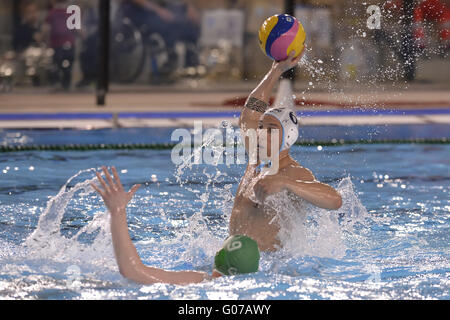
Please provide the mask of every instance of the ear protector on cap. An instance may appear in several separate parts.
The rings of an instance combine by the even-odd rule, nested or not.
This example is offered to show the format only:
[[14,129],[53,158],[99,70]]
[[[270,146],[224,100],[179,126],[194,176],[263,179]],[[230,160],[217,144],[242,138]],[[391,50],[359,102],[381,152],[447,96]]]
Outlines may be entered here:
[[289,108],[272,108],[267,110],[264,114],[264,116],[269,115],[275,117],[280,123],[282,127],[282,141],[281,145],[280,152],[291,147],[297,140],[299,134],[298,129],[298,120],[293,110]]

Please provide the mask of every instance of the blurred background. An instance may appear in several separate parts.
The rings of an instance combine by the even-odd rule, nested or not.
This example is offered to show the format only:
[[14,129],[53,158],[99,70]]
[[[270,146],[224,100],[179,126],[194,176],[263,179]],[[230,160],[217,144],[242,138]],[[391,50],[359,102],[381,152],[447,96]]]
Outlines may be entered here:
[[[306,28],[308,51],[306,68],[297,68],[296,88],[309,90],[338,90],[344,86],[351,89],[363,86],[400,88],[407,82],[428,84],[449,89],[450,5],[449,0],[405,1],[360,1],[318,0],[304,1],[256,0],[110,0],[109,5],[109,70],[108,79],[110,91],[185,90],[215,91],[249,89],[266,72],[271,62],[259,48],[257,32],[263,21],[271,15],[286,12],[286,6],[293,5],[295,15]],[[0,4],[0,91],[4,93],[15,92],[94,92],[98,81],[99,63],[104,57],[99,53],[102,33],[100,26],[101,1],[15,0],[2,0]],[[81,29],[71,31],[64,25],[69,15],[63,10],[73,3],[81,8]],[[381,29],[368,29],[367,22],[370,16],[366,9],[373,4],[381,8]]]

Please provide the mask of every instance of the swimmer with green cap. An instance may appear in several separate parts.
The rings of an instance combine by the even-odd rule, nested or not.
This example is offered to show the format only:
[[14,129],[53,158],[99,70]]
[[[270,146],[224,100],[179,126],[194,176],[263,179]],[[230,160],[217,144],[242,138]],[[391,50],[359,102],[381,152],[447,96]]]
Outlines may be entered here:
[[214,263],[214,270],[223,275],[232,275],[256,272],[258,271],[260,255],[257,243],[252,239],[243,235],[234,235],[227,238],[221,250],[216,253]]
[[170,271],[144,265],[138,254],[136,249],[132,242],[128,232],[128,228],[126,214],[126,207],[140,186],[135,184],[127,193],[124,189],[118,174],[116,168],[112,167],[113,178],[106,167],[102,167],[106,180],[97,172],[96,174],[101,187],[93,183],[90,184],[101,196],[111,215],[111,231],[114,250],[120,273],[126,278],[137,283],[146,284],[160,283],[179,284],[185,284],[196,283],[206,280],[210,280],[225,275],[232,275],[256,272],[258,271],[260,255],[257,243],[252,239],[243,235],[233,235],[227,238],[224,243],[222,248],[216,253],[214,261],[214,267],[212,275],[198,271]]

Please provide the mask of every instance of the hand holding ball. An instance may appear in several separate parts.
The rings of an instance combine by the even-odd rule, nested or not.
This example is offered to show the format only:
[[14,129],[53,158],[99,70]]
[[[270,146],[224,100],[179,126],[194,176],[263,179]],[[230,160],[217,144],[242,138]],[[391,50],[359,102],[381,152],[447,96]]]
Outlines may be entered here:
[[281,14],[272,16],[266,19],[259,30],[259,44],[264,53],[270,58],[276,61],[281,61],[286,59],[291,51],[295,49],[296,57],[301,54],[304,48],[304,43],[306,36],[303,26],[295,17],[285,14]]

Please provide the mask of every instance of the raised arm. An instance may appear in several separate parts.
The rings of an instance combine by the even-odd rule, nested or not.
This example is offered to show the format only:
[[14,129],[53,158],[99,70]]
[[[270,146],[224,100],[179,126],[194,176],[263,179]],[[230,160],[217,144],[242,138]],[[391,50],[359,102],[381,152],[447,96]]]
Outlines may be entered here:
[[250,94],[242,111],[239,123],[242,130],[245,131],[251,128],[256,130],[258,125],[258,121],[261,115],[268,107],[271,94],[273,88],[283,73],[288,70],[296,66],[302,57],[304,51],[295,58],[295,52],[293,49],[286,60],[278,62],[274,61],[271,68],[258,85]]
[[192,271],[167,271],[162,269],[145,266],[138,254],[136,249],[131,240],[128,230],[126,214],[126,207],[140,186],[135,184],[128,193],[124,190],[117,172],[116,168],[112,166],[112,170],[114,177],[114,181],[106,167],[102,167],[106,180],[101,177],[100,173],[96,173],[98,179],[102,187],[100,187],[92,183],[92,187],[101,195],[111,215],[111,229],[113,246],[120,273],[125,277],[135,282],[145,284],[160,283],[181,284],[198,283],[209,277],[207,273]]

